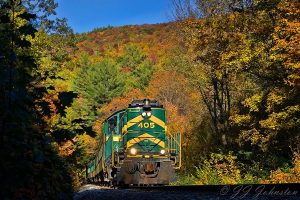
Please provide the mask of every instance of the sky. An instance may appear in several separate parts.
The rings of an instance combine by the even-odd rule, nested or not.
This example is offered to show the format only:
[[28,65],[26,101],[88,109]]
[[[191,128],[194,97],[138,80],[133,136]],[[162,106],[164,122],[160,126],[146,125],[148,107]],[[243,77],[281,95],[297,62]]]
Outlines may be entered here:
[[58,4],[58,8],[56,9],[57,15],[60,18],[64,17],[68,19],[68,24],[71,26],[75,33],[79,33],[91,31],[95,28],[105,27],[109,25],[112,26],[135,25],[148,24],[153,24],[167,22],[171,20],[171,11],[172,7],[171,0],[55,0]]

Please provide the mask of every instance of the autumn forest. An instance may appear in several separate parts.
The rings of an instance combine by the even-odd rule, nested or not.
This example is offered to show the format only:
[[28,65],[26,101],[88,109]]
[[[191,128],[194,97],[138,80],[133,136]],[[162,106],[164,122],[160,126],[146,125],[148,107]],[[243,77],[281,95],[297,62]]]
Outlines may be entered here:
[[157,99],[167,109],[168,131],[172,133],[182,133],[183,166],[177,173],[177,179],[171,184],[178,185],[203,184],[300,183],[300,65],[299,61],[300,21],[300,3],[295,0],[173,0],[170,10],[173,14],[174,21],[168,23],[95,28],[92,32],[75,34],[64,19],[53,19],[48,17],[55,14],[55,9],[58,5],[52,0],[0,0],[0,163],[1,196],[7,199],[72,199],[72,193],[85,183],[85,167],[98,148],[102,135],[102,122],[115,111],[125,108],[134,99]]

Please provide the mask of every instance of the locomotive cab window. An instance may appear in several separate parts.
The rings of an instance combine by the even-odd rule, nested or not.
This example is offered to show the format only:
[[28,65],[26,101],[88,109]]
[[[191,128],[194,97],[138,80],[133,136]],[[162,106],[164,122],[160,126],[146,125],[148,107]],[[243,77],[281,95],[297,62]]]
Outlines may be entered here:
[[125,112],[121,113],[120,112],[119,119],[120,124],[119,122],[119,126],[118,129],[119,127],[119,131],[120,135],[122,132],[122,128],[124,125]]
[[111,118],[108,120],[108,125],[109,133],[113,133],[111,132],[116,133],[117,131],[117,116],[115,116]]

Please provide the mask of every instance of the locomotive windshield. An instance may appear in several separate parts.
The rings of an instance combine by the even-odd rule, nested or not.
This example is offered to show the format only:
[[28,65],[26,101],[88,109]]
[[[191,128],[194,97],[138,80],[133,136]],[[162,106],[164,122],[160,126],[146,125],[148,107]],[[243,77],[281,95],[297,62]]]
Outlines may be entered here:
[[129,104],[129,108],[133,108],[140,107],[146,108],[150,107],[163,108],[163,105],[160,105],[158,101],[154,100],[144,99],[146,100],[134,100],[130,103],[132,104]]

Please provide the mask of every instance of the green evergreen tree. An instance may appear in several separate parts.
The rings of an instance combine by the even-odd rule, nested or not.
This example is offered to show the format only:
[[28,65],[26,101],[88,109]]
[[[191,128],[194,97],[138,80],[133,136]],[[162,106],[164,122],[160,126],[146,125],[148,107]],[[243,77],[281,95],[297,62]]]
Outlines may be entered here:
[[101,105],[110,101],[113,97],[121,95],[124,89],[124,80],[121,75],[119,66],[116,63],[109,59],[104,59],[102,62],[94,64],[90,66],[82,66],[77,75],[74,81],[74,91],[87,100],[91,106],[95,108]]
[[133,88],[144,89],[148,86],[150,80],[154,70],[153,65],[139,46],[133,44],[126,47],[125,50],[124,54],[120,56],[117,60],[117,61],[125,71],[129,72],[125,74],[126,78],[126,89],[129,90]]

